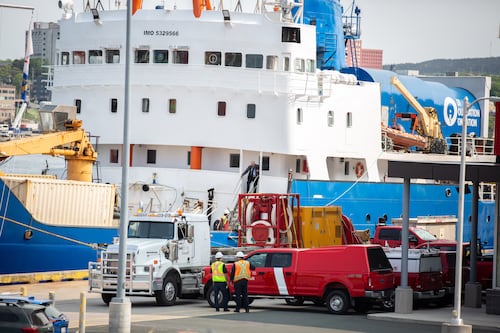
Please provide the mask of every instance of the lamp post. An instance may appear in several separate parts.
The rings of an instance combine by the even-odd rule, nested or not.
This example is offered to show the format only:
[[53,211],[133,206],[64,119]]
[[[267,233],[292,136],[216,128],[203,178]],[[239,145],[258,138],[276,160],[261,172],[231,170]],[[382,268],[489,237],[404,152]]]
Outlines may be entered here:
[[450,328],[457,328],[457,330],[452,329],[447,331],[466,332],[472,332],[472,325],[464,325],[461,316],[461,296],[462,274],[463,244],[463,227],[464,205],[466,162],[466,151],[467,121],[469,109],[475,104],[483,100],[500,100],[500,97],[488,97],[478,98],[469,104],[466,96],[463,102],[463,117],[461,141],[461,154],[459,178],[459,189],[458,212],[458,227],[457,236],[455,273],[454,306]]

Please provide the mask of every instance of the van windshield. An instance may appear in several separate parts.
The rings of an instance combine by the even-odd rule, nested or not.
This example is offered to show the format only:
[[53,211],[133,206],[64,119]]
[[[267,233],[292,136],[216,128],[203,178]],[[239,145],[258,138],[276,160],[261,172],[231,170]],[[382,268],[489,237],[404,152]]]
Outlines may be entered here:
[[374,248],[369,248],[367,249],[369,265],[370,265],[370,271],[392,271],[392,267],[383,250],[381,247],[372,247]]
[[412,230],[418,235],[418,237],[425,241],[433,241],[438,240],[437,238],[426,230],[424,229],[416,228]]

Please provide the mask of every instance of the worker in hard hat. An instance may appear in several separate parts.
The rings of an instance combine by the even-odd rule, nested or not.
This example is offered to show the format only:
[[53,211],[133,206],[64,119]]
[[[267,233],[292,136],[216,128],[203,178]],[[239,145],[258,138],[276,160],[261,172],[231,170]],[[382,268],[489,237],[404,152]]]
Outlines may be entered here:
[[221,217],[220,222],[220,230],[224,230],[227,231],[230,229],[229,222],[229,216],[230,212],[227,208],[224,212],[224,215]]
[[219,294],[222,293],[222,305],[225,312],[229,311],[228,306],[228,287],[227,282],[229,281],[228,274],[226,267],[223,261],[222,262],[223,255],[221,252],[217,252],[215,256],[215,261],[211,265],[212,278],[214,295],[214,304],[217,312],[219,312]]
[[240,308],[244,307],[247,313],[249,312],[248,289],[248,282],[251,277],[251,270],[254,270],[255,268],[249,261],[245,260],[243,252],[239,251],[236,255],[238,259],[234,264],[231,273],[231,280],[234,284],[235,294],[236,307],[235,312],[240,312]]

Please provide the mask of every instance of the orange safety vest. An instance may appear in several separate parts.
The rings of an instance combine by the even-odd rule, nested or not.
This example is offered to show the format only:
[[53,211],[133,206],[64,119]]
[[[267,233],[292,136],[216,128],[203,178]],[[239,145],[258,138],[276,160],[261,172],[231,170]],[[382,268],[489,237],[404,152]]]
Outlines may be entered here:
[[251,276],[250,268],[250,264],[249,262],[244,260],[239,260],[241,261],[235,262],[235,268],[234,281],[236,282],[240,280],[245,279],[249,280]]
[[226,282],[226,278],[225,275],[223,271],[224,263],[221,261],[216,261],[211,265],[212,273],[212,281],[215,282]]

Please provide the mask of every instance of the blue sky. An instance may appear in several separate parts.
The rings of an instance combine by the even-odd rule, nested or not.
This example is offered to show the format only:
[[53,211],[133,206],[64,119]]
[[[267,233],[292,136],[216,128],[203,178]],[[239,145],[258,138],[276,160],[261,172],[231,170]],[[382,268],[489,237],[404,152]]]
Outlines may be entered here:
[[[418,62],[435,59],[452,59],[500,56],[500,0],[357,0],[356,3],[361,10],[363,48],[384,49],[384,64],[408,62]],[[24,34],[28,27],[32,11],[0,8],[0,59],[24,58]],[[57,4],[58,0],[0,0],[3,4],[11,4],[35,7],[34,21],[56,22],[62,13]],[[162,3],[162,0],[144,0],[144,7],[152,8],[155,4]],[[353,0],[340,0],[346,11],[350,8]],[[85,1],[75,0],[75,8],[80,11]],[[114,5],[115,0],[101,0],[106,9],[109,4]],[[223,3],[230,8],[234,8],[230,0]],[[92,5],[95,0],[89,0]],[[123,5],[127,0],[121,0]]]

